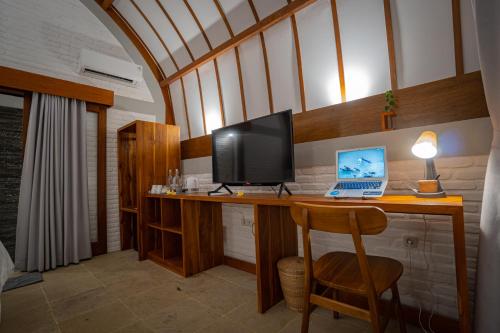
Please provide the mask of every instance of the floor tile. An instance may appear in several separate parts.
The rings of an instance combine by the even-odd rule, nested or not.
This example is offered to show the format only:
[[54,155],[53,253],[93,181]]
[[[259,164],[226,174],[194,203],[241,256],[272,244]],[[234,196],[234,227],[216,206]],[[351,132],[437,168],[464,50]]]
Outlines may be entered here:
[[86,333],[90,332],[95,333],[107,333],[118,330],[120,328],[133,324],[137,319],[134,314],[127,309],[121,302],[116,302],[106,306],[95,309],[59,323],[60,328],[63,333]]
[[[367,323],[366,327],[359,327],[359,325],[354,324],[350,322],[348,318],[343,318],[336,320],[332,317],[329,319],[317,314],[313,313],[310,318],[309,329],[309,333],[329,333],[333,332],[352,333],[365,333],[372,332]],[[286,327],[278,332],[283,333],[295,333],[300,332],[301,328],[301,318],[296,318],[286,325]]]
[[114,333],[154,333],[154,331],[148,328],[142,321],[138,321],[131,325],[124,327],[113,332]]
[[16,314],[20,312],[26,311],[48,304],[39,283],[1,293],[1,297],[2,307],[2,319]]
[[166,308],[159,312],[143,319],[145,325],[156,332],[180,333],[189,332],[196,332],[196,331],[209,326],[218,319],[221,318],[214,311],[194,300],[186,299]]
[[201,329],[195,332],[199,333],[251,333],[255,331],[240,325],[233,321],[227,318],[220,318],[208,326]]
[[48,304],[47,304],[25,311],[18,312],[4,319],[2,312],[2,320],[0,324],[0,332],[5,333],[42,333],[57,332],[58,330],[57,325],[52,316]]
[[268,332],[277,332],[285,327],[290,322],[295,319],[299,318],[300,314],[291,310],[287,309],[284,302],[281,302],[274,306],[263,314],[257,312],[257,305],[255,299],[251,302],[248,302],[228,313],[226,316],[230,319],[240,324],[257,332],[267,333]]
[[117,301],[107,292],[107,291],[103,286],[98,288],[86,291],[65,299],[51,303],[51,306],[55,319],[60,322],[74,317],[78,315],[109,304]]
[[256,275],[252,274],[224,265],[220,265],[207,270],[205,273],[231,282],[236,284],[251,291],[256,293],[257,288],[257,284]]
[[91,273],[86,271],[75,273],[69,273],[67,274],[64,272],[65,268],[59,268],[60,272],[56,275],[55,273],[46,281],[41,284],[50,303],[74,296],[87,291],[98,288],[103,286],[102,282],[96,279]]

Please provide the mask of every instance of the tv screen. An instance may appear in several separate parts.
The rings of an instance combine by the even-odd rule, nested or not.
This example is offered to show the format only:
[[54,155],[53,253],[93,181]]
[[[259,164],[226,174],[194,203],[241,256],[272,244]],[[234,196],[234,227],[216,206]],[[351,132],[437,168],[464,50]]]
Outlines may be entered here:
[[274,185],[285,182],[293,182],[295,179],[294,158],[292,112],[288,110],[219,129],[212,132],[212,159],[213,181],[217,183],[223,183],[229,185]]

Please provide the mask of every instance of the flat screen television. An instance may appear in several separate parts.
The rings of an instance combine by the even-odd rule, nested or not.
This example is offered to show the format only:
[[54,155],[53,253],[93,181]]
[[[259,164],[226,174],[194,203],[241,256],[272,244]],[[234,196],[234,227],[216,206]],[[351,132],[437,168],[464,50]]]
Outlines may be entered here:
[[276,185],[295,181],[294,154],[292,116],[292,110],[288,110],[215,130],[212,133],[212,160],[213,182],[236,186],[247,185]]

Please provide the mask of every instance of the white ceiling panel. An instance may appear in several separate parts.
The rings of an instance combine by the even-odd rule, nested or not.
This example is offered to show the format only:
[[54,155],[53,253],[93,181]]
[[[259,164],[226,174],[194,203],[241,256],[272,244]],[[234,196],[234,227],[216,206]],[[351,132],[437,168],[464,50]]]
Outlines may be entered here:
[[298,79],[298,74],[292,29],[290,19],[285,19],[264,32],[265,37],[267,53],[270,71],[270,76],[273,98],[274,112],[292,109],[294,113],[301,112],[300,91]]
[[326,0],[320,0],[297,13],[296,17],[301,53],[306,103],[306,110],[313,110],[322,107],[340,103],[341,98],[337,59],[333,29],[333,23],[331,13],[330,1]]
[[392,0],[391,7],[396,55],[398,82],[399,88],[403,88],[450,77],[455,75],[454,44],[451,1],[419,0]]
[[366,97],[382,93],[390,89],[391,85],[384,8],[383,0],[337,0],[337,9],[339,21],[344,70],[347,101]]
[[235,35],[241,32],[256,23],[250,6],[247,0],[219,0],[222,7],[225,13],[231,27]]
[[209,51],[209,49],[194,19],[185,5],[182,0],[160,0],[166,10],[167,11],[182,35],[193,55],[195,59],[200,57]]
[[191,63],[190,57],[181,40],[168,20],[160,8],[154,0],[150,0],[148,1],[136,1],[136,2],[147,16],[153,26],[154,26],[169,49],[178,65],[181,68]]
[[202,109],[200,97],[200,92],[197,77],[196,71],[193,71],[183,77],[184,84],[186,96],[189,121],[191,134],[191,138],[199,137],[205,135],[204,130]]
[[189,4],[190,4],[205,32],[213,48],[214,48],[226,41],[230,38],[229,32],[225,26],[219,13],[213,1],[189,0]]
[[165,49],[148,24],[129,0],[120,0],[114,2],[114,6],[127,21],[152,53],[154,57],[162,66],[162,68],[165,72],[170,73],[175,72],[175,68],[172,69],[171,62],[165,61],[169,56]]
[[471,72],[480,70],[480,66],[479,61],[477,45],[476,29],[474,20],[473,16],[472,5],[470,0],[460,0],[461,25],[462,33],[463,48],[464,70],[466,74]]
[[267,89],[267,84],[263,54],[259,36],[257,35],[247,40],[239,46],[241,64],[246,106],[247,118],[251,119],[270,114],[269,101]]
[[204,105],[207,134],[210,134],[215,129],[222,127],[222,123],[220,105],[217,82],[214,63],[211,61],[201,66],[199,69],[200,78]]
[[287,5],[287,1],[285,0],[253,0],[257,12],[260,20],[261,20],[283,7]]
[[243,116],[242,101],[241,102],[240,87],[235,52],[234,50],[230,50],[217,58],[218,65],[223,97],[226,125],[236,124],[244,120]]
[[181,81],[179,79],[170,84],[169,87],[172,101],[172,105],[174,113],[175,120],[175,124],[180,127],[180,136],[181,140],[185,140],[189,139],[189,136],[185,111],[184,101],[183,97]]

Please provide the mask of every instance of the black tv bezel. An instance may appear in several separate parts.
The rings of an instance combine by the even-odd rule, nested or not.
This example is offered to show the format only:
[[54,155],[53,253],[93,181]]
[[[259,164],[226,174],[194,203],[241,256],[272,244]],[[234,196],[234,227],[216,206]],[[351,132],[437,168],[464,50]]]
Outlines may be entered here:
[[[295,182],[294,140],[293,117],[292,109],[286,110],[274,113],[235,124],[223,127],[212,131],[212,182],[217,183],[224,184],[230,186],[275,186],[287,182]],[[215,153],[215,140],[213,140],[214,134],[219,131],[237,127],[247,123],[250,123],[256,120],[260,120],[266,118],[273,117],[285,112],[290,114],[289,119],[290,124],[291,140],[290,144],[292,177],[288,179],[274,181],[272,182],[221,182],[215,179],[214,167]]]

